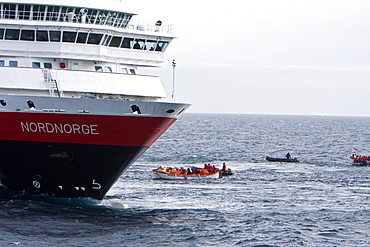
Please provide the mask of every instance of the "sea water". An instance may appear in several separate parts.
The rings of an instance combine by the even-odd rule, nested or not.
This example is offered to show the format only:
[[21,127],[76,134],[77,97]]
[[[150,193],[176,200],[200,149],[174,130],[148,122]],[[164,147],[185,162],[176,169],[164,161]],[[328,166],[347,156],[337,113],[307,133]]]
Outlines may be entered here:
[[[16,192],[0,186],[0,246],[370,246],[370,167],[352,167],[349,156],[354,153],[370,156],[370,117],[297,116],[210,114],[185,114],[137,161],[124,173],[102,201],[86,199],[62,199]],[[154,180],[151,176],[151,170],[160,166],[184,167],[193,166],[202,166],[207,163],[221,167],[223,162],[234,171],[234,175],[212,180]],[[265,156],[282,157],[289,151],[300,163],[270,163],[265,160]]]

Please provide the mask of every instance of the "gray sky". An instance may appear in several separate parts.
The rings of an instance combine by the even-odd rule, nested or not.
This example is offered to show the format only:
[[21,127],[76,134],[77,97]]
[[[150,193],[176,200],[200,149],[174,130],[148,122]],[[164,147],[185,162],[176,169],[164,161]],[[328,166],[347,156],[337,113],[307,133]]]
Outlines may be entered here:
[[[165,24],[174,24],[174,34],[179,38],[174,40],[165,54],[168,61],[177,60],[175,86],[176,100],[189,102],[193,104],[188,112],[209,113],[241,113],[264,114],[345,115],[370,116],[370,0],[258,0],[200,1],[190,0],[184,1],[162,0],[154,1],[142,0],[135,3],[126,1],[137,10],[137,20],[152,21],[160,20]],[[159,73],[169,95],[171,94],[172,78],[172,67],[169,61]]]

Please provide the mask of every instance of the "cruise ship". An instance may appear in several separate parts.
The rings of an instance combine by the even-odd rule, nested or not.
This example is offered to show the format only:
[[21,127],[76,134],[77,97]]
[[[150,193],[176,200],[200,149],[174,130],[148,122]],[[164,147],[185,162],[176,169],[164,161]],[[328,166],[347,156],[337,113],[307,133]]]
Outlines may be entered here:
[[11,189],[24,191],[29,193],[71,198],[86,197],[101,200],[125,170],[141,155],[190,107],[190,103],[183,103],[168,99],[164,88],[159,77],[139,74],[139,67],[161,67],[166,61],[164,53],[173,39],[172,26],[158,21],[151,23],[132,23],[131,19],[135,14],[128,10],[124,4],[119,1],[69,0],[58,1],[46,0],[10,0],[0,3],[0,180],[2,185]]

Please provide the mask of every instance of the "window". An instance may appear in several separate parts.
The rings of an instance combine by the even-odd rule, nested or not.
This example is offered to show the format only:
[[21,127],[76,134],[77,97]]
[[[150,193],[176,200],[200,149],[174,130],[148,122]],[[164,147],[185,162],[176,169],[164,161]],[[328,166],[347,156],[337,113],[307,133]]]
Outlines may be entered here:
[[37,30],[36,33],[36,40],[39,41],[46,41],[50,40],[48,38],[48,31],[44,30]]
[[12,3],[1,3],[1,18],[8,19],[30,20],[56,22],[54,21],[67,22],[77,22],[90,24],[105,25],[120,28],[126,28],[128,23],[132,16],[133,15],[121,12],[93,9],[85,9],[77,7],[64,7],[56,5],[50,5],[43,3],[51,1],[41,1],[40,4],[32,4],[16,3],[17,1],[11,1]]
[[99,11],[97,15],[96,22],[96,24],[103,25],[104,25],[106,21],[108,16],[109,16],[108,11]]
[[35,37],[35,31],[33,30],[23,30],[21,31],[21,35],[20,39],[23,40],[30,41],[34,41]]
[[104,72],[107,72],[112,73],[113,72],[111,67],[107,66],[104,66]]
[[131,48],[132,44],[134,39],[132,38],[124,38],[122,44],[121,43],[121,48]]
[[3,6],[4,12],[3,10],[4,18],[9,19],[15,19],[16,13],[16,5],[14,4],[4,4]]
[[61,38],[61,32],[59,31],[49,31],[50,39],[51,42],[60,42]]
[[108,16],[106,22],[103,24],[107,25],[112,26],[116,17],[117,13],[113,12],[108,12]]
[[111,47],[119,47],[121,43],[122,37],[118,37],[117,36],[113,37],[109,45]]
[[126,28],[128,23],[129,23],[130,19],[131,19],[132,15],[127,15],[127,13],[124,17],[123,22],[122,20],[121,26],[124,28]]
[[46,19],[48,21],[58,21],[59,11],[61,7],[55,6],[48,6],[48,9]]
[[18,40],[19,38],[19,36],[20,30],[16,29],[6,29],[5,35],[5,39],[8,40]]
[[157,45],[157,41],[153,40],[147,40],[146,42],[145,49],[147,50],[154,51]]
[[87,38],[88,34],[89,33],[79,32],[78,34],[76,43],[86,43]]
[[18,18],[21,20],[29,20],[30,16],[30,11],[31,5],[29,5],[19,4],[18,7]]
[[158,51],[164,51],[166,48],[168,44],[168,42],[160,41],[159,41],[157,46],[155,50]]
[[60,21],[66,22],[69,21],[73,22],[74,14],[74,8],[68,7],[60,7],[59,11],[60,11],[61,14]]
[[43,20],[45,15],[45,10],[46,6],[44,5],[34,5],[33,7],[33,11],[32,16],[33,20]]
[[87,43],[90,44],[100,44],[100,42],[102,38],[103,35],[102,34],[90,33],[88,39]]
[[107,46],[108,46],[108,45],[110,42],[112,38],[112,36],[110,35],[105,35],[104,40],[103,39],[102,45]]
[[130,69],[130,73],[134,75],[136,75],[136,73],[134,69]]
[[40,62],[32,62],[32,67],[35,68],[41,68],[41,66]]
[[121,73],[126,74],[128,74],[128,72],[126,68],[121,68]]
[[63,42],[68,42],[73,43],[75,42],[77,33],[75,32],[64,31],[63,34]]
[[119,27],[119,25],[122,19],[122,16],[125,14],[121,13],[113,13],[115,14],[114,21],[112,25],[112,26],[117,27]]
[[9,66],[12,67],[17,67],[18,65],[18,61],[9,61]]
[[135,44],[133,45],[133,49],[143,49],[145,46],[145,40],[141,39],[135,39]]
[[99,72],[103,72],[102,66],[95,66],[95,71]]
[[4,37],[4,29],[0,29],[0,39],[3,39]]
[[52,69],[50,68],[52,68],[52,64],[50,63],[44,63],[44,68]]
[[5,66],[5,61],[4,60],[0,60],[0,66]]

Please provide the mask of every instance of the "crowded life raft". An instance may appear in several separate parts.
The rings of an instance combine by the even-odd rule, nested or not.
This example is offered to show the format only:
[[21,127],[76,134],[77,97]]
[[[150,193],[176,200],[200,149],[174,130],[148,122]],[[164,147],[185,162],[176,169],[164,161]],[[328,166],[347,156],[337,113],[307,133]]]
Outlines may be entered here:
[[369,166],[370,164],[370,156],[364,156],[353,154],[349,158],[353,160],[353,161],[352,165],[355,166]]
[[199,179],[206,179],[211,178],[215,179],[222,178],[222,174],[221,171],[213,166],[208,166],[204,168],[192,167],[186,169],[182,167],[178,168],[166,167],[161,166],[156,169],[152,169],[153,178],[157,179],[178,180],[187,180],[192,179],[190,180]]

